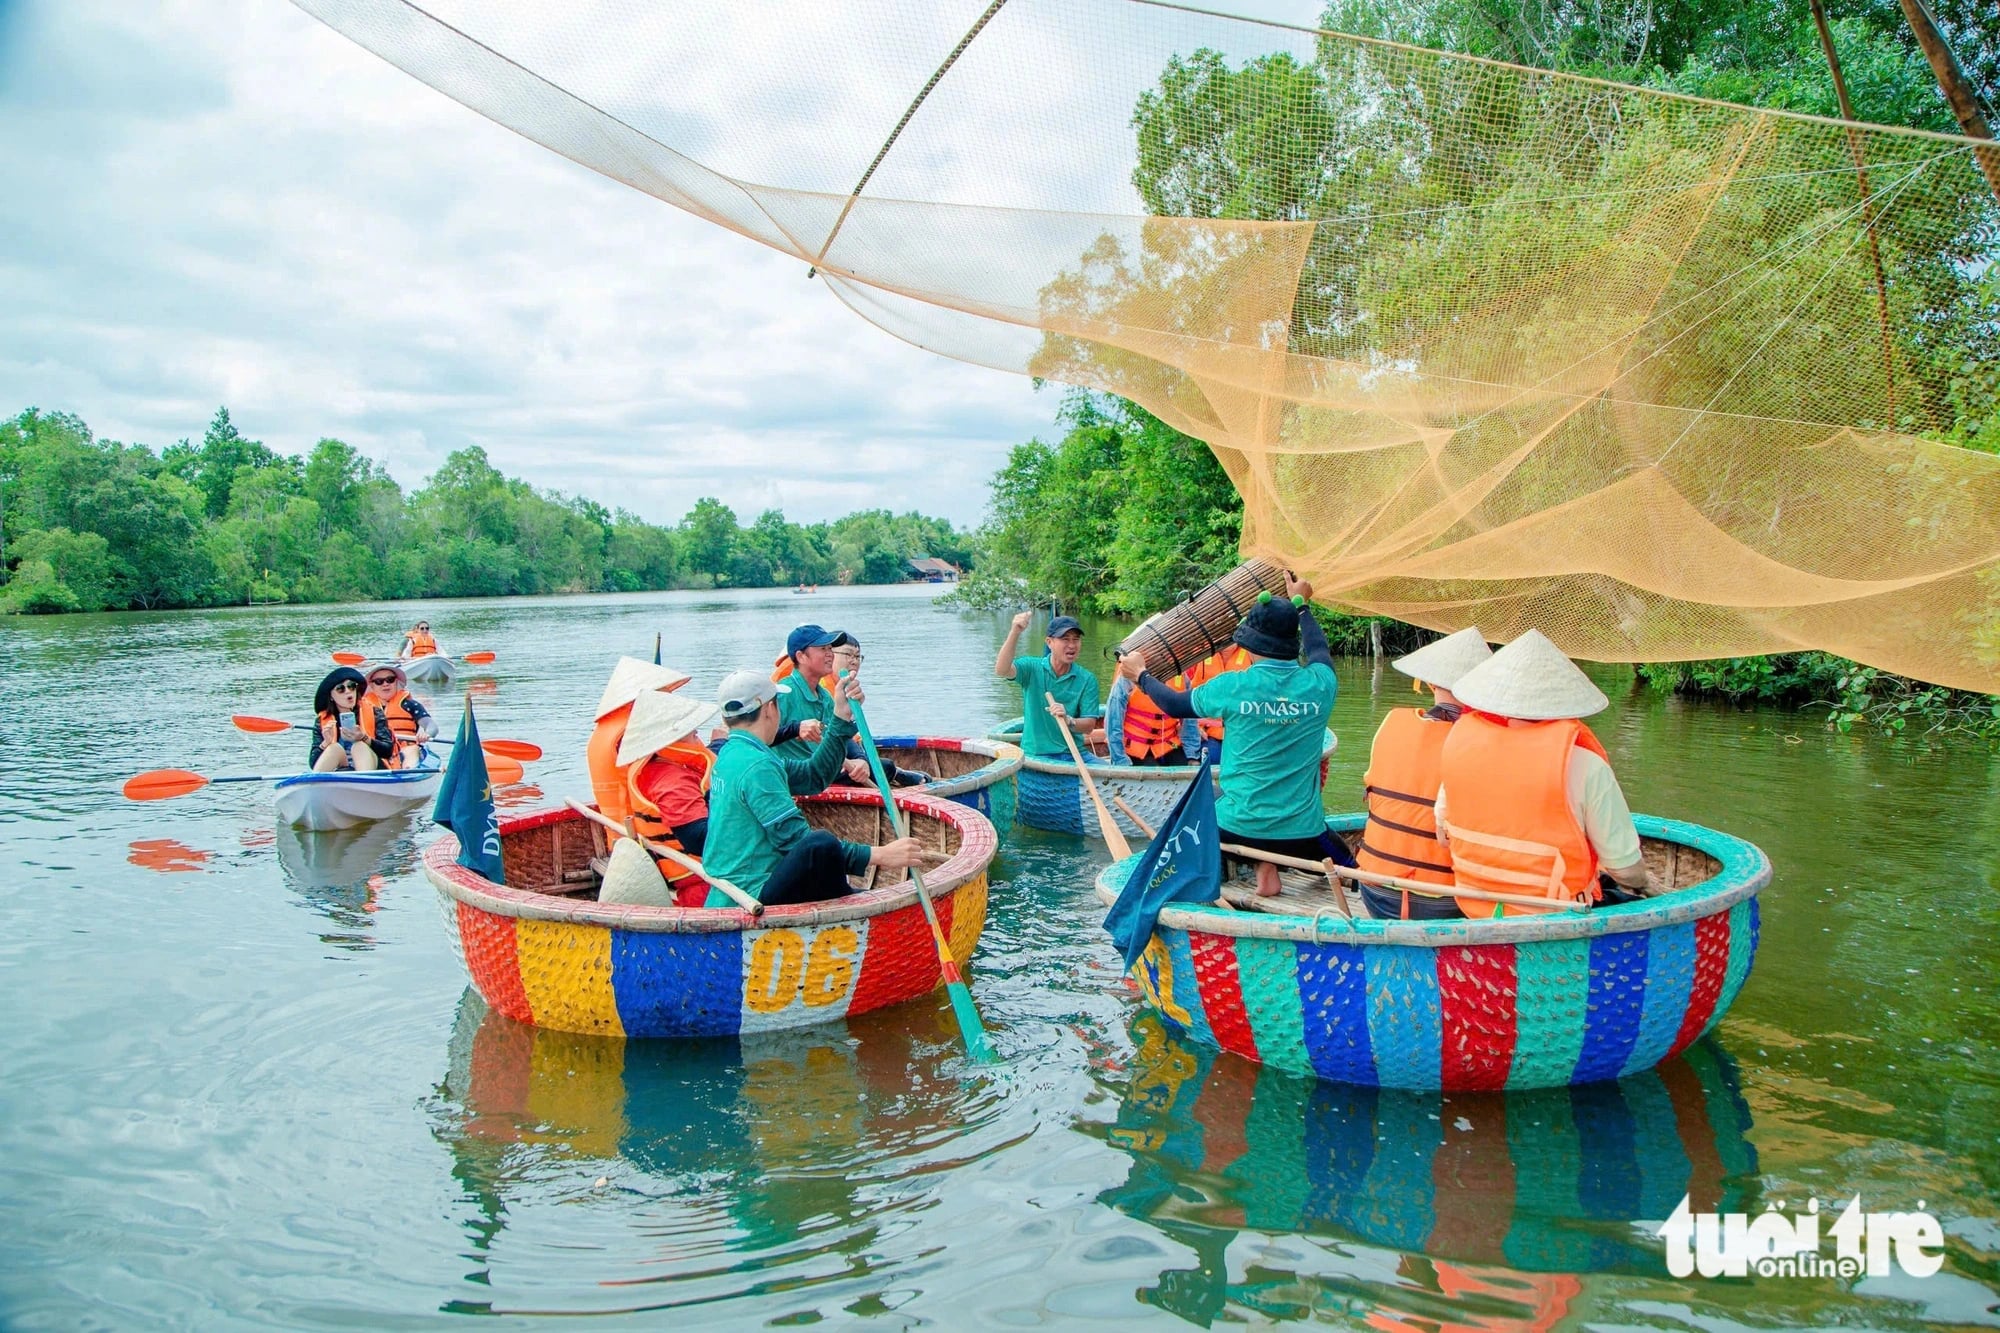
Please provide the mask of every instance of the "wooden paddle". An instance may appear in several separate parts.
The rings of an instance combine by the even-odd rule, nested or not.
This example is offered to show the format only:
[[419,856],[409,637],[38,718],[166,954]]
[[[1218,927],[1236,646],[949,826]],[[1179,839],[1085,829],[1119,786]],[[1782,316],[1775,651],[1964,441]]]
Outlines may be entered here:
[[1111,800],[1126,817],[1131,820],[1146,838],[1150,840],[1156,836],[1156,831],[1141,817],[1137,814],[1121,796],[1114,792],[1111,796]]
[[[141,773],[126,781],[121,788],[123,796],[134,801],[149,801],[173,798],[188,794],[210,785],[280,781],[288,778],[311,775],[293,772],[270,775],[243,775],[211,777],[187,770],[161,769]],[[499,756],[488,762],[489,781],[497,785],[519,782],[525,775],[519,762]],[[358,771],[365,775],[370,772],[395,773],[407,770],[379,769]],[[335,770],[352,774],[357,770]]]
[[[924,916],[933,936],[948,997],[969,1056],[976,1062],[989,1063],[996,1059],[971,994],[951,953],[933,904],[918,869],[912,865],[908,871]],[[897,837],[909,837],[907,822],[896,802],[878,751],[859,701],[851,698],[849,703],[878,791]]]
[[[521,761],[533,761],[543,758],[543,747],[524,741],[505,739],[482,739],[482,748],[488,755],[497,755]],[[249,715],[232,715],[231,721],[238,729],[255,734],[274,734],[289,730],[310,732],[316,729],[306,724],[292,724],[279,719]],[[429,745],[450,746],[456,741],[438,737],[433,737],[423,743]]]
[[1236,844],[1221,844],[1222,852],[1241,859],[1267,862],[1276,865],[1319,873],[1336,874],[1341,878],[1428,897],[1455,897],[1537,909],[1542,912],[1580,909],[1577,904],[1563,900],[1443,886],[1377,874],[1339,865],[1311,861]]
[[565,802],[570,809],[620,835],[631,837],[655,856],[672,861],[700,876],[706,882],[720,891],[753,917],[760,917],[765,909],[761,902],[734,884],[710,874],[699,861],[680,851],[637,835],[602,813],[574,799]]
[[[1104,802],[1077,745],[1074,734],[1068,725],[1068,720],[1066,716],[1058,718],[1067,745],[1077,768],[1080,780],[1088,792],[1096,811],[1101,833],[1115,860],[1121,860],[1132,855],[1128,842]],[[1057,702],[1052,693],[1045,692],[1045,698],[1051,706]]]
[[[338,664],[358,667],[370,660],[366,655],[352,652],[335,652],[330,655],[332,660]],[[496,660],[497,654],[492,651],[479,651],[458,656],[454,659],[470,664],[489,664]],[[416,660],[414,659],[379,659],[383,660]],[[443,655],[449,657],[454,655]]]

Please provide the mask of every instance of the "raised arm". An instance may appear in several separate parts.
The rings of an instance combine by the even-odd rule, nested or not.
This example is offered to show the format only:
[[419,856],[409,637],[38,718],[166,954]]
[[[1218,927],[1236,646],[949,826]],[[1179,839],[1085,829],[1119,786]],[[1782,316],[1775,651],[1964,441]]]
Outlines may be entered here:
[[1331,652],[1322,627],[1311,613],[1309,606],[1313,591],[1311,583],[1296,578],[1288,569],[1284,574],[1287,597],[1305,599],[1300,604],[1300,635],[1304,662],[1308,665],[1318,664],[1332,668]]
[[1032,619],[1032,612],[1024,612],[1015,615],[1012,619],[1008,633],[1000,648],[994,664],[994,674],[1001,679],[1013,680],[1016,675],[1014,664],[1019,641]]
[[1158,707],[1169,717],[1185,720],[1197,718],[1191,699],[1191,691],[1176,690],[1147,672],[1143,651],[1135,650],[1124,655],[1119,661],[1119,675],[1133,682]]

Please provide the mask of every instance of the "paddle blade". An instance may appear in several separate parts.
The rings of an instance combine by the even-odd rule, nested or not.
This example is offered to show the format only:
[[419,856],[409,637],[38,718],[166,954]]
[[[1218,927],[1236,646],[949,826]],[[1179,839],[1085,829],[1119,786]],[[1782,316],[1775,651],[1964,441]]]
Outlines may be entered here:
[[231,721],[237,728],[246,732],[262,734],[273,734],[289,731],[293,724],[278,719],[247,715],[232,715]]
[[489,755],[487,762],[488,779],[491,785],[500,786],[522,781],[525,775],[525,771],[519,762],[506,757]]
[[335,664],[358,667],[367,661],[366,656],[360,653],[348,652],[335,652],[330,655]]
[[947,993],[969,1057],[979,1063],[991,1063],[997,1060],[967,986],[962,981],[947,982]]
[[142,773],[128,780],[120,790],[127,799],[135,801],[161,800],[188,794],[209,784],[209,778],[188,770],[163,769]]
[[494,651],[481,651],[464,654],[461,660],[469,664],[486,664],[495,662],[497,655]]
[[541,759],[543,755],[542,747],[525,741],[505,739],[482,740],[482,749],[490,756],[500,756],[521,761],[532,761]]

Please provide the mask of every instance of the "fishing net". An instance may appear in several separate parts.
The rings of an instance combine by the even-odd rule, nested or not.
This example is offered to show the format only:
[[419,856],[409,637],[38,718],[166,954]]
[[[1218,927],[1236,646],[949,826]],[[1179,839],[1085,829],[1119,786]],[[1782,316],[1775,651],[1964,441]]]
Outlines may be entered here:
[[2000,462],[1926,437],[1949,427],[1966,370],[1957,355],[2000,318],[1979,292],[2000,225],[1973,141],[1747,109],[1387,43],[1218,16],[1142,0],[928,0],[920,4],[574,0],[537,7],[478,0],[298,0],[301,7],[450,97],[580,163],[801,260],[854,312],[911,343],[955,358],[1121,394],[1210,445],[1245,499],[1243,551],[1300,569],[1329,601],[1446,630],[1477,622],[1492,639],[1539,627],[1571,654],[1608,661],[1696,658],[1818,647],[1956,687],[2000,690]]

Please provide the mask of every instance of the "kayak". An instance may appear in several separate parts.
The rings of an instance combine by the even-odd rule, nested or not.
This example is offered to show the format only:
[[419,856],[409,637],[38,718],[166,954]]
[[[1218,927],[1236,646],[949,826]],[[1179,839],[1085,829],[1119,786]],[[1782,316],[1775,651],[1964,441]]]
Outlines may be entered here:
[[1017,799],[1017,777],[1024,758],[1017,745],[985,740],[922,736],[880,736],[875,739],[884,760],[900,768],[926,774],[931,778],[920,790],[967,806],[984,815],[1003,836],[1014,822]]
[[[566,806],[505,820],[498,826],[507,884],[496,883],[457,863],[459,843],[448,831],[424,851],[423,869],[440,895],[473,986],[493,1009],[518,1022],[570,1032],[630,1037],[711,1038],[818,1025],[918,998],[938,989],[942,978],[937,949],[906,871],[882,871],[872,886],[840,900],[772,907],[759,918],[735,907],[721,909],[599,904],[595,899],[606,848],[603,828]],[[998,848],[992,824],[965,805],[910,789],[895,794],[916,838],[946,857],[922,876],[954,959],[966,966],[986,922],[989,865]],[[878,844],[887,840],[878,792],[836,786],[798,802],[809,823],[851,841]]]
[[455,676],[456,666],[450,657],[434,653],[398,662],[410,681],[428,683],[450,682]]
[[[1026,826],[1102,840],[1096,810],[1072,760],[1025,756],[1018,779],[1017,822]],[[1193,763],[1176,767],[1143,767],[1105,762],[1090,764],[1091,775],[1110,813],[1128,839],[1142,840],[1150,836],[1113,801],[1114,795],[1155,830],[1165,819],[1199,768]],[[1337,746],[1337,736],[1328,729],[1322,746],[1322,771]],[[1020,723],[1017,719],[988,734],[997,738],[1011,731],[1018,744]]]
[[[1167,907],[1132,975],[1147,1003],[1194,1039],[1260,1062],[1334,1082],[1426,1091],[1516,1090],[1591,1083],[1636,1074],[1680,1053],[1720,1021],[1748,977],[1759,937],[1758,895],[1773,873],[1764,852],[1744,840],[1692,824],[1635,815],[1649,870],[1666,891],[1632,903],[1495,920],[1383,921],[1367,919],[1350,891],[1346,916],[1318,877],[1288,876],[1282,896],[1268,900],[1226,885],[1223,895],[1246,911],[1186,902]],[[1094,885],[1101,902],[1111,905],[1140,857],[1136,854],[1102,870]],[[1354,842],[1366,819],[1357,813],[1328,820],[1330,830]]]
[[339,830],[382,819],[436,796],[443,772],[434,753],[424,748],[417,768],[402,770],[311,772],[279,780],[274,791],[274,802],[279,822],[309,831]]

